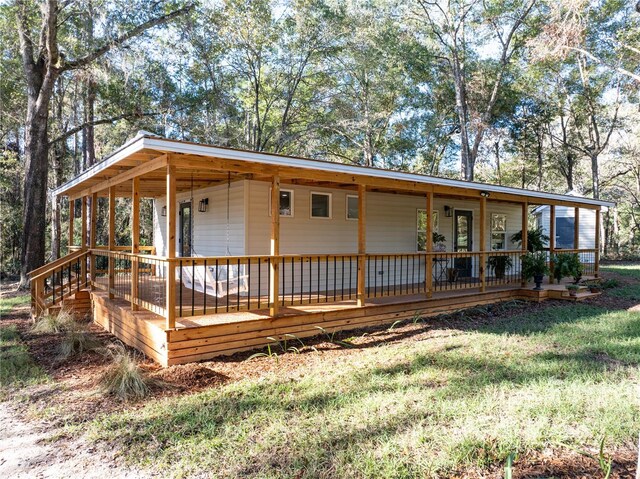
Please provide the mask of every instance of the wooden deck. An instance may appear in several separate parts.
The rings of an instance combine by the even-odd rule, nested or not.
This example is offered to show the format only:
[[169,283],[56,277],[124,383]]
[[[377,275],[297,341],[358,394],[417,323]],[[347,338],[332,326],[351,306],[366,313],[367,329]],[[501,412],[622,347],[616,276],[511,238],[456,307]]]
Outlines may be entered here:
[[123,299],[108,299],[107,293],[99,290],[92,293],[95,321],[126,343],[140,350],[163,366],[193,362],[261,347],[287,335],[303,338],[336,331],[353,329],[409,319],[417,316],[426,317],[476,306],[516,299],[542,301],[548,298],[563,296],[566,285],[546,285],[544,291],[533,291],[529,285],[526,290],[519,286],[506,286],[492,287],[483,293],[476,290],[458,290],[434,293],[432,298],[428,299],[422,294],[388,297],[370,298],[363,307],[358,307],[353,299],[331,303],[298,305],[282,308],[278,317],[272,319],[267,308],[178,318],[175,329],[165,330],[165,318],[148,311],[132,311],[129,302]]

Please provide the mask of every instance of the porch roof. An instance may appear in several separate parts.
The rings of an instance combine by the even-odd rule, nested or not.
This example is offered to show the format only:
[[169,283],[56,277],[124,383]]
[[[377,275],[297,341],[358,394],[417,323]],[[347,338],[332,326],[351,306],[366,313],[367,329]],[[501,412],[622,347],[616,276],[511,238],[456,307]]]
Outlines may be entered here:
[[231,180],[248,179],[268,180],[274,175],[279,174],[283,182],[347,188],[353,188],[362,183],[373,190],[407,194],[423,194],[431,190],[435,196],[472,197],[489,196],[491,200],[518,202],[527,201],[532,204],[552,204],[593,208],[615,206],[612,202],[588,198],[529,190],[376,168],[341,164],[320,160],[249,151],[163,138],[141,131],[138,135],[103,160],[53,191],[54,196],[67,196],[72,199],[95,193],[106,194],[109,187],[114,185],[117,196],[129,196],[131,191],[129,180],[140,176],[140,194],[144,197],[160,197],[166,194],[164,166],[171,162],[176,166],[178,191],[187,191]]

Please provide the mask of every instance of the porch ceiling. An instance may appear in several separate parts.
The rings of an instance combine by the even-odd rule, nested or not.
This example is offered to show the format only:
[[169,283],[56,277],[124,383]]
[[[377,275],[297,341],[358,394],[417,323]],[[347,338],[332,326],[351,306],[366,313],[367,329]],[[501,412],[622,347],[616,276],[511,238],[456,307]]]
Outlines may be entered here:
[[144,134],[133,139],[104,160],[54,191],[54,195],[62,195],[74,199],[95,193],[106,197],[109,187],[114,187],[117,197],[131,196],[131,180],[135,177],[140,177],[140,196],[145,197],[158,197],[166,195],[166,167],[168,163],[175,166],[176,178],[176,189],[178,193],[226,182],[247,179],[270,181],[274,175],[279,175],[282,183],[349,189],[357,189],[359,185],[366,185],[368,190],[389,193],[423,195],[432,191],[435,197],[478,199],[484,195],[489,196],[489,200],[518,203],[527,202],[532,205],[553,204],[597,209],[603,206],[614,206],[611,202],[548,193],[399,172],[337,164],[328,162],[237,150],[164,139]]

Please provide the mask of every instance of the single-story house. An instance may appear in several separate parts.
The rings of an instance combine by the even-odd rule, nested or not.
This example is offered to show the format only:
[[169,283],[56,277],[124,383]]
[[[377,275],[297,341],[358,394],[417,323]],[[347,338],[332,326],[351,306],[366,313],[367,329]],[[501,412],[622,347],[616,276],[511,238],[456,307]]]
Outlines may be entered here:
[[[167,139],[143,132],[100,162],[55,190],[54,196],[69,198],[70,218],[81,217],[69,223],[70,254],[31,273],[33,316],[67,306],[92,313],[94,321],[163,365],[183,363],[260,347],[278,338],[301,337],[451,311],[475,305],[520,298],[538,301],[565,295],[556,285],[534,292],[522,279],[520,258],[528,245],[511,243],[512,234],[528,229],[532,208],[547,207],[550,219],[562,207],[590,215],[592,228],[577,247],[587,277],[598,276],[600,209],[612,205],[606,201],[279,155]],[[115,198],[131,197],[131,245],[115,246]],[[153,198],[153,245],[139,246],[140,198]],[[96,244],[96,208],[100,197],[109,204],[109,244]]]

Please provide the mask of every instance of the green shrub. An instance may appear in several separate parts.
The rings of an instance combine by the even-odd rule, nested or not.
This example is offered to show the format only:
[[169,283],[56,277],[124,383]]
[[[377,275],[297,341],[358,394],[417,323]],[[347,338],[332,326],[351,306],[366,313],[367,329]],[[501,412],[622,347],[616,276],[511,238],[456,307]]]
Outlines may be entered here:
[[539,275],[542,276],[548,274],[549,270],[547,263],[546,253],[542,251],[535,252],[529,252],[521,257],[522,261],[522,275],[524,280],[529,280]]
[[551,258],[554,264],[553,276],[559,284],[563,277],[573,277],[576,282],[582,277],[582,265],[580,261],[578,253],[558,253]]

